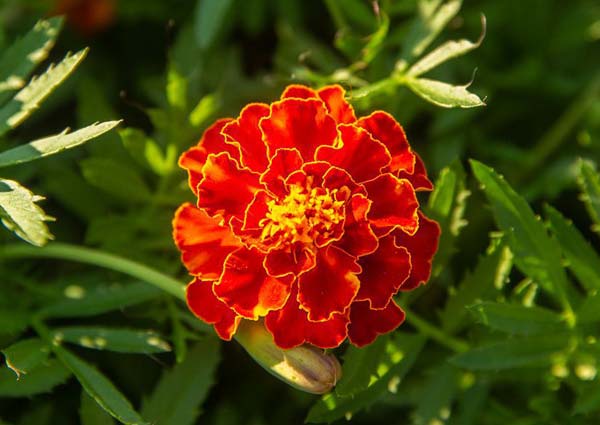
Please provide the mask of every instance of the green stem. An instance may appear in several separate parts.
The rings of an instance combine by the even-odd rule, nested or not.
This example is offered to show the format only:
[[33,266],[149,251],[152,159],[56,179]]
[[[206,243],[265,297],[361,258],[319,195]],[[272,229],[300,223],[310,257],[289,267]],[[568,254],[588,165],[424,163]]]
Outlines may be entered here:
[[338,0],[325,0],[325,3],[338,30],[344,28],[348,26],[346,22],[343,14],[340,8],[340,4],[339,4]]
[[142,264],[111,254],[88,248],[62,243],[53,243],[41,248],[23,244],[14,244],[6,246],[0,248],[0,259],[39,258],[52,258],[80,262],[106,268],[126,274],[151,284],[180,299],[185,301],[185,287],[177,280]]
[[471,347],[464,341],[449,335],[420,317],[412,311],[402,305],[401,307],[405,312],[407,321],[423,334],[444,346],[458,353],[466,351]]

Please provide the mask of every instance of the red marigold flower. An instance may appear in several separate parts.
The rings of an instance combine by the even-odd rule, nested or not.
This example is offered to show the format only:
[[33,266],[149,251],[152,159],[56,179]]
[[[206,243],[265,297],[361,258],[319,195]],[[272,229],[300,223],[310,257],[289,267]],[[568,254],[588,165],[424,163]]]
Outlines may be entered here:
[[222,339],[231,340],[241,320],[262,320],[280,348],[290,348],[307,343],[323,348],[335,348],[347,338],[358,347],[369,344],[380,334],[390,332],[402,323],[405,314],[392,298],[399,291],[413,289],[429,280],[432,258],[438,246],[439,226],[420,211],[415,191],[433,189],[421,160],[410,148],[402,128],[391,115],[381,111],[357,119],[353,108],[344,98],[344,90],[336,84],[316,91],[303,85],[290,85],[279,100],[271,104],[254,103],[245,107],[239,117],[218,120],[203,135],[199,143],[181,155],[180,166],[188,171],[190,187],[197,197],[197,205],[184,204],[177,211],[173,222],[175,242],[182,253],[182,260],[194,279],[187,288],[187,301],[192,313],[213,326]]

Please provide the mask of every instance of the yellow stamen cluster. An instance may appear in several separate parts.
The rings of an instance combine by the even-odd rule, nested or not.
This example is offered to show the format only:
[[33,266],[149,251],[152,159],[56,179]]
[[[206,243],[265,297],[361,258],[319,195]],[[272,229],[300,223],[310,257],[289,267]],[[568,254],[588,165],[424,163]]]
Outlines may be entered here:
[[279,245],[287,245],[299,242],[312,245],[317,237],[327,238],[331,236],[335,226],[339,224],[344,218],[343,201],[336,200],[337,189],[330,190],[325,188],[306,188],[299,185],[295,185],[290,187],[290,193],[282,200],[272,200],[267,202],[268,210],[266,217],[259,223],[263,229],[260,239]]

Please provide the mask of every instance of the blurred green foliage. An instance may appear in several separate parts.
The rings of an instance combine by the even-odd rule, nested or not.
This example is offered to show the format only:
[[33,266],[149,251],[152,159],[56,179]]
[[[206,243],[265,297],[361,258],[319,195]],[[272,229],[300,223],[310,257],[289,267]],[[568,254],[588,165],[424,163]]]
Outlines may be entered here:
[[[0,8],[0,105],[6,105],[21,87],[8,77],[43,73],[49,62],[59,63],[67,52],[89,47],[86,60],[24,123],[10,132],[0,111],[0,152],[70,127],[79,128],[100,121],[124,119],[120,127],[77,149],[45,159],[3,167],[1,177],[20,182],[46,198],[41,207],[58,220],[48,226],[58,241],[94,248],[92,252],[55,249],[55,257],[34,252],[8,232],[0,232],[0,346],[6,364],[0,368],[0,423],[13,425],[147,423],[163,425],[195,424],[267,424],[317,422],[409,424],[596,424],[600,418],[600,348],[600,257],[599,253],[600,179],[596,167],[600,161],[600,5],[594,0],[470,0],[256,0],[83,0],[78,10],[66,1],[2,0]],[[190,198],[184,174],[176,165],[177,158],[216,117],[235,116],[248,101],[272,101],[291,81],[317,85],[343,83],[359,115],[384,108],[403,124],[413,148],[423,157],[437,189],[421,204],[442,225],[443,235],[429,285],[397,297],[408,317],[401,329],[362,349],[339,348],[345,375],[334,392],[321,398],[300,393],[265,374],[236,343],[219,344],[210,329],[192,316],[180,301],[130,275],[81,263],[112,264],[125,258],[185,282],[187,278],[171,239],[171,218],[176,207]],[[66,11],[67,21],[53,48],[40,39],[45,52],[36,63],[17,66],[16,43],[40,18]],[[479,106],[484,99],[486,107],[449,109],[436,106]],[[116,270],[128,270],[130,263],[122,262]]]

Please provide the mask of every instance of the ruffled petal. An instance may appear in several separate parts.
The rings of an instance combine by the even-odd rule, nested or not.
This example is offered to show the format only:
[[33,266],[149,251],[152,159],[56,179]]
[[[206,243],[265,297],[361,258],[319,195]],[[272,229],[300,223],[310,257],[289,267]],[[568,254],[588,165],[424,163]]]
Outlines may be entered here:
[[269,275],[278,277],[287,275],[291,273],[295,276],[297,276],[311,269],[315,266],[315,255],[302,244],[297,244],[287,250],[278,249],[271,251],[265,256],[264,267]]
[[212,289],[214,281],[203,280],[196,278],[187,286],[186,293],[186,299],[189,309],[198,317],[206,323],[214,325],[215,330],[220,337],[225,340],[230,340],[235,333],[241,319],[238,315],[215,296]]
[[360,193],[367,194],[363,186],[355,182],[348,172],[341,168],[337,167],[330,167],[324,175],[323,177],[322,186],[331,190],[337,189],[338,195],[336,196],[337,200],[346,200],[350,198],[352,194]]
[[390,167],[391,173],[402,169],[412,175],[414,170],[415,156],[410,147],[403,129],[397,121],[388,113],[381,111],[377,111],[368,116],[360,118],[357,122],[357,125],[365,129],[371,134],[373,138],[381,142],[387,147],[392,158]]
[[381,142],[374,140],[366,130],[352,125],[339,125],[338,130],[341,136],[342,146],[337,147],[327,146],[318,147],[316,154],[316,159],[326,161],[333,165],[345,170],[359,183],[376,177],[381,174],[380,170],[390,165],[391,158],[386,147]]
[[378,238],[373,231],[367,218],[371,203],[364,195],[360,194],[353,195],[349,203],[346,207],[346,218],[344,226],[344,234],[340,241],[334,244],[352,255],[358,257],[374,252],[378,246]]
[[344,314],[357,293],[360,285],[357,275],[361,270],[353,256],[334,246],[330,245],[318,251],[316,261],[316,266],[311,270],[299,276],[299,291],[298,300],[302,308],[306,310],[310,321],[322,321],[331,319],[335,313]]
[[224,136],[220,133],[224,126],[233,120],[228,118],[218,120],[205,131],[200,140],[197,146],[190,148],[181,155],[179,159],[179,166],[188,171],[188,179],[189,185],[194,194],[197,195],[197,186],[203,177],[202,170],[207,158],[210,153],[218,153],[224,151],[228,151],[233,158],[239,158],[239,150],[234,146],[226,145]]
[[239,163],[225,152],[216,155],[210,154],[202,170],[203,178],[198,187],[198,207],[203,208],[211,215],[222,214],[226,219],[232,216],[243,218],[246,207],[252,201],[255,192],[261,188],[259,181],[259,175],[246,168],[240,168]]
[[301,169],[293,172],[286,178],[285,183],[287,185],[298,185],[307,188],[321,187],[323,184],[323,179],[326,173],[331,167],[329,163],[322,161],[305,162],[302,166]]
[[183,262],[190,274],[199,276],[205,279],[217,279],[222,272],[224,262],[227,256],[241,245],[240,241],[231,231],[229,227],[221,225],[219,219],[211,217],[205,212],[186,202],[177,210],[173,222],[173,238],[181,253]]
[[386,307],[391,298],[408,278],[411,270],[411,257],[407,250],[403,247],[399,247],[394,244],[395,237],[391,235],[379,240],[379,247],[374,253],[360,258],[359,263],[363,270],[360,275],[361,285],[355,301],[369,301],[372,309],[381,309]]
[[254,320],[266,315],[270,311],[282,308],[290,294],[290,286],[294,277],[290,276],[276,278],[267,274],[263,266],[264,255],[254,249],[248,249],[244,247],[233,252],[226,259],[223,273],[220,278],[215,284],[213,290],[216,296],[239,315]]
[[334,348],[340,345],[346,338],[347,334],[348,318],[340,314],[335,314],[328,320],[320,322],[312,322],[308,320],[306,311],[302,310],[297,300],[297,291],[294,289],[286,304],[282,309],[270,312],[265,319],[265,325],[267,329],[274,337],[275,344],[284,349],[289,349],[300,345],[304,343],[309,343],[322,348]]
[[266,150],[266,146],[262,139],[262,133],[259,127],[259,120],[269,115],[270,111],[269,105],[260,103],[253,103],[246,106],[242,111],[237,119],[228,123],[222,130],[222,134],[227,137],[227,144],[232,144],[240,150],[241,154],[241,165],[254,171],[262,173],[268,167],[268,160]]
[[297,148],[300,152],[304,161],[312,161],[317,147],[323,145],[333,145],[337,137],[336,123],[328,114],[324,104],[320,100],[311,99],[288,98],[271,104],[271,114],[260,122],[269,157],[272,157],[278,148]]
[[317,94],[325,103],[330,114],[338,124],[344,124],[356,122],[356,116],[353,108],[345,99],[345,89],[338,84],[324,87],[318,90]]
[[412,269],[409,277],[400,288],[401,292],[411,290],[422,284],[426,283],[430,278],[433,257],[437,250],[440,233],[440,228],[438,223],[428,218],[419,211],[419,226],[417,232],[411,236],[401,231],[397,230],[393,233],[396,239],[396,245],[404,247],[407,249],[411,257]]
[[399,178],[405,178],[411,182],[416,191],[429,191],[433,190],[433,186],[432,182],[428,179],[424,163],[417,153],[415,155],[415,161],[414,172],[411,174],[405,171],[400,171],[398,174]]
[[304,85],[298,84],[292,84],[287,86],[281,96],[281,99],[289,98],[312,99],[310,98],[317,99],[318,97],[317,93],[311,88]]
[[284,149],[278,149],[275,154],[271,159],[267,170],[261,175],[260,180],[270,192],[280,197],[284,197],[286,193],[285,184],[285,179],[293,172],[302,168],[303,161],[299,151],[294,148],[288,148]]
[[408,180],[404,179],[399,179],[391,174],[387,173],[365,183],[364,184],[368,193],[368,198],[373,201],[369,214],[369,220],[374,226],[381,227],[398,226],[409,234],[413,234],[417,230],[418,222],[418,215],[417,213],[419,205],[414,189]]
[[404,320],[405,314],[392,299],[384,309],[370,309],[368,301],[357,301],[353,303],[350,309],[350,322],[348,330],[348,335],[351,343],[359,347],[365,346],[373,342],[379,335],[387,333],[398,327]]

